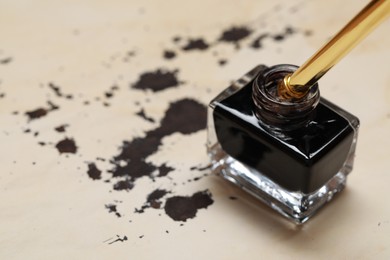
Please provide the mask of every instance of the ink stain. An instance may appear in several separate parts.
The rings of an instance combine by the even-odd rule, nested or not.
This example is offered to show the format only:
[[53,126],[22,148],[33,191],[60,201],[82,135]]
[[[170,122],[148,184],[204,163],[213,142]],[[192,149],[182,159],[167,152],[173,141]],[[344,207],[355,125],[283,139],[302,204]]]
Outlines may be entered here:
[[66,131],[66,127],[70,126],[66,124],[63,125],[61,125],[59,126],[54,128],[54,130],[61,133]]
[[113,175],[113,177],[128,176],[132,182],[133,181],[141,177],[146,176],[152,177],[152,173],[158,169],[160,176],[164,176],[174,169],[163,164],[159,167],[151,163],[146,162],[146,158],[156,152],[161,144],[164,137],[175,133],[190,134],[206,128],[206,116],[207,110],[205,106],[192,99],[183,99],[170,104],[170,105],[164,117],[161,121],[160,126],[145,133],[145,137],[140,138],[140,137],[134,139],[130,142],[125,140],[122,145],[120,154],[114,157],[110,162],[114,164],[114,168],[110,171]]
[[145,113],[144,109],[141,109],[140,111],[135,114],[139,116],[140,116],[140,117],[149,122],[153,123],[156,121],[152,118],[147,116]]
[[255,49],[259,49],[263,47],[262,41],[270,36],[269,33],[264,33],[260,35],[256,38],[255,39],[251,44],[251,47]]
[[176,74],[178,73],[178,70],[171,71],[160,69],[155,70],[157,71],[146,72],[140,75],[140,77],[137,82],[132,85],[132,88],[137,89],[144,90],[148,90],[148,89],[154,92],[158,92],[166,89],[174,87],[178,87],[181,83],[177,78]]
[[101,179],[101,172],[102,174],[101,170],[98,169],[95,163],[89,163],[88,165],[88,169],[87,173],[90,178],[94,180],[98,180]]
[[48,102],[49,108],[43,108],[41,107],[34,110],[29,111],[25,112],[25,115],[27,115],[30,121],[33,120],[46,116],[49,112],[59,109],[59,107],[51,102],[49,100]]
[[209,44],[206,43],[204,39],[200,38],[196,39],[189,39],[187,44],[181,48],[185,51],[198,50],[205,50],[209,48]]
[[162,203],[161,199],[169,192],[163,189],[157,189],[155,190],[147,196],[147,200],[145,204],[139,209],[135,209],[134,213],[144,213],[144,210],[148,208],[160,209]]
[[163,54],[163,57],[168,60],[172,59],[176,57],[176,53],[173,51],[169,50],[165,50]]
[[122,191],[123,190],[127,191],[131,190],[134,186],[133,182],[131,180],[127,179],[126,180],[122,180],[117,182],[117,183],[114,184],[113,189],[118,191]]
[[212,204],[213,204],[213,200],[210,192],[206,190],[207,191],[198,192],[189,197],[179,196],[170,197],[166,201],[164,209],[166,214],[172,219],[176,221],[181,221],[185,222],[186,220],[191,219],[195,217],[199,209],[205,209]]
[[219,41],[224,42],[233,43],[237,44],[242,40],[248,37],[252,32],[253,31],[244,26],[234,26],[222,32],[222,34],[220,38],[219,37]]
[[50,82],[48,85],[50,89],[52,89],[56,96],[59,97],[65,97],[67,99],[72,99],[73,97],[73,95],[69,94],[66,95],[62,93],[62,92],[59,86],[55,85],[55,84]]
[[57,143],[56,146],[55,146],[60,153],[60,154],[65,153],[71,153],[75,154],[77,151],[77,147],[74,140],[73,139],[65,138]]
[[107,208],[109,213],[114,213],[119,219],[121,216],[121,215],[117,210],[117,205],[113,204],[106,204],[105,206],[106,210]]

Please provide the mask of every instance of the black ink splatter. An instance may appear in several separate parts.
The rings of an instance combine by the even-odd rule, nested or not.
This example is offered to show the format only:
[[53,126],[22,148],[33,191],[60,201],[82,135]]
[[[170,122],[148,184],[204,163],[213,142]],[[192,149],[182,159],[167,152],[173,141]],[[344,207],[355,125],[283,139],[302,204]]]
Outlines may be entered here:
[[158,167],[158,171],[159,171],[158,177],[162,177],[168,175],[168,173],[176,169],[173,168],[168,166],[165,163],[163,164],[162,165]]
[[162,203],[161,200],[167,193],[169,192],[163,189],[157,189],[155,190],[147,196],[147,200],[145,204],[139,209],[135,209],[134,213],[144,213],[144,210],[148,208],[160,209]]
[[220,41],[225,42],[235,43],[236,44],[247,37],[252,33],[252,30],[244,26],[242,26],[236,27],[234,26],[224,31],[219,39]]
[[[192,99],[183,99],[170,104],[170,106],[166,112],[160,126],[145,133],[145,137],[133,139],[131,142],[127,141],[123,142],[121,153],[113,158],[112,163],[116,166],[111,171],[114,177],[123,176],[128,176],[132,181],[144,176],[150,176],[158,167],[146,161],[146,158],[157,151],[162,142],[162,138],[175,133],[190,134],[206,128],[206,115],[207,111],[205,106]],[[163,165],[159,167],[161,177],[162,176],[172,170]]]
[[227,60],[225,59],[220,59],[219,61],[218,59],[218,63],[220,66],[224,66],[227,62]]
[[149,72],[146,72],[140,75],[140,77],[137,82],[132,85],[132,88],[137,89],[146,90],[148,89],[153,91],[154,92],[165,90],[165,89],[179,86],[182,83],[177,79],[176,75],[178,71],[178,70],[171,71],[159,69],[158,70]]
[[[110,245],[116,242],[123,242],[128,240],[127,236],[123,236],[123,238],[122,238],[118,235],[117,234],[117,239],[113,241],[108,243]],[[112,238],[109,239],[105,241],[102,242],[105,242],[110,241]]]
[[59,107],[51,102],[49,100],[48,102],[49,108],[43,108],[41,107],[34,110],[28,111],[24,113],[29,117],[29,120],[32,120],[40,118],[47,115],[50,112],[59,109]]
[[149,122],[153,123],[156,121],[152,118],[147,116],[145,113],[144,109],[141,109],[140,111],[135,114],[137,115]]
[[206,43],[204,39],[200,38],[196,39],[189,39],[187,44],[181,49],[185,51],[198,50],[205,50],[209,48],[209,44]]
[[89,163],[88,165],[88,169],[87,173],[90,178],[94,180],[98,180],[101,179],[101,170],[99,170],[95,164],[96,163]]
[[198,192],[190,197],[178,196],[171,197],[167,199],[164,208],[167,215],[171,218],[176,221],[184,221],[184,222],[188,219],[195,217],[198,210],[210,206],[213,202],[211,195],[207,190],[202,192]]
[[163,54],[163,57],[168,60],[172,59],[176,57],[176,53],[173,51],[169,50],[165,50]]
[[119,190],[124,190],[128,191],[132,189],[134,186],[133,182],[131,180],[127,179],[125,180],[118,181],[115,185],[114,183],[114,190],[121,191]]
[[65,132],[66,131],[66,127],[70,126],[66,124],[62,124],[64,125],[61,125],[57,127],[54,128],[55,131],[60,132]]
[[117,206],[114,204],[107,204],[106,203],[105,208],[108,209],[109,213],[116,213],[114,214],[118,217],[121,217],[121,215],[117,210]]
[[77,152],[77,147],[74,140],[72,139],[66,138],[60,141],[56,144],[56,147],[60,153],[60,154],[65,153],[73,153],[73,154]]

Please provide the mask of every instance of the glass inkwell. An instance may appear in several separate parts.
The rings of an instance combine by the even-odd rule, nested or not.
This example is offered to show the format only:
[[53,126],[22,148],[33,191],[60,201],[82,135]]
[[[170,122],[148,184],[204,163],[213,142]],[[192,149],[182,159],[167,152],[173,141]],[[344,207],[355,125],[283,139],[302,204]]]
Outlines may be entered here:
[[352,171],[358,132],[359,122],[358,118],[320,96],[317,81],[351,49],[390,12],[389,1],[372,1],[330,41],[299,68],[292,65],[279,65],[268,67],[262,64],[249,71],[211,101],[208,113],[208,133],[207,148],[212,164],[212,170],[256,197],[280,213],[298,224],[304,223],[336,194],[343,190],[346,184],[347,176]]

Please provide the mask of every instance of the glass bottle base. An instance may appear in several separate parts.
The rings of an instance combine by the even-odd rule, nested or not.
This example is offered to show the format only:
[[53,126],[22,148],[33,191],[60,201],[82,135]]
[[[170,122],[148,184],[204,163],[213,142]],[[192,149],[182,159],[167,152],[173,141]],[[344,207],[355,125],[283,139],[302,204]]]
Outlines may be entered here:
[[220,173],[224,178],[233,183],[262,201],[284,216],[292,220],[297,224],[302,224],[315,214],[321,207],[332,199],[335,194],[343,190],[346,184],[347,175],[350,169],[343,168],[321,188],[314,192],[307,194],[300,192],[292,192],[283,188],[256,170],[243,164],[230,156],[223,151],[220,145],[217,143],[208,148],[208,155],[210,156],[212,164],[212,169],[214,173]]

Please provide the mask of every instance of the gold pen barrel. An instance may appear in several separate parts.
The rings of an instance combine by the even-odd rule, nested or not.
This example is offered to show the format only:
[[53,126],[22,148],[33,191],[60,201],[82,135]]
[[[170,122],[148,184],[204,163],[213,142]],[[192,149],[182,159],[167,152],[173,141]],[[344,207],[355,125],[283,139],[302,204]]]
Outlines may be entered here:
[[373,0],[358,14],[335,36],[308,60],[297,70],[291,75],[286,76],[283,83],[279,88],[281,95],[290,97],[291,98],[301,98],[307,93],[311,86],[315,84],[320,78],[340,60],[354,47],[363,39],[378,25],[390,15],[390,0]]

